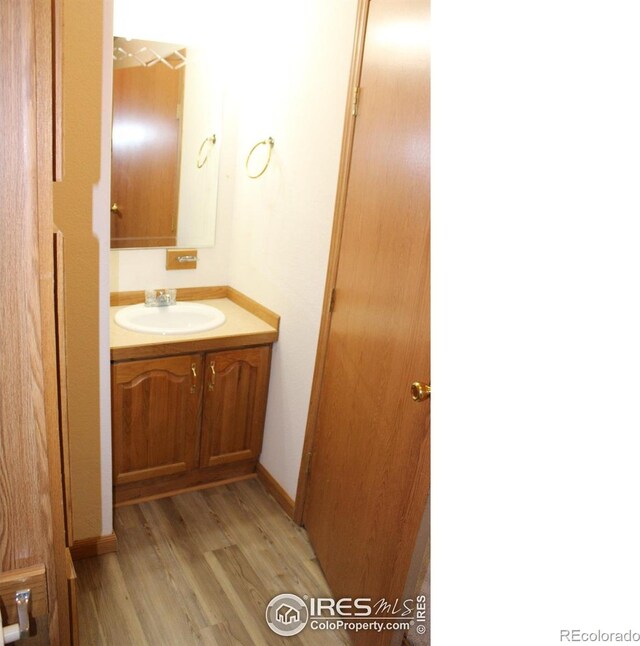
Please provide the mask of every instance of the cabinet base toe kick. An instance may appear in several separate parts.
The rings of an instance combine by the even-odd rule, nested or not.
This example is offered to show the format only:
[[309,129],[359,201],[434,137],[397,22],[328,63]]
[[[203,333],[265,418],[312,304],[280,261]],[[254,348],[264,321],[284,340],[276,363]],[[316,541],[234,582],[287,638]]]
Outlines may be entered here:
[[232,464],[208,467],[183,473],[160,477],[139,482],[135,482],[114,486],[114,506],[122,506],[175,495],[201,489],[227,484],[231,482],[257,477],[256,470],[258,459],[252,459]]

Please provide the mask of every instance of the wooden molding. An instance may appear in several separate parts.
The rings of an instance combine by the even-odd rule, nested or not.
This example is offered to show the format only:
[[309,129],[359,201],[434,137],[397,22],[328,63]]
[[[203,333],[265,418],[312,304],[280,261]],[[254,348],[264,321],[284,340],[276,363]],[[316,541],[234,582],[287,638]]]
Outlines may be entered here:
[[[203,300],[227,297],[227,286],[209,286],[211,287],[177,288],[177,299],[185,301],[196,300]],[[119,306],[135,304],[144,302],[145,298],[144,290],[136,290],[138,291],[116,292],[111,292],[110,297],[110,306]]]
[[73,545],[70,548],[71,555],[73,560],[77,560],[87,558],[117,551],[117,538],[114,532],[105,536],[91,537],[74,541]]
[[260,304],[232,287],[226,286],[227,292],[226,297],[233,302],[273,327],[279,331],[280,316]]
[[[355,118],[353,114],[352,95],[349,91],[345,112],[343,138],[332,233],[323,306],[316,358],[303,451],[303,458],[301,462],[293,518],[297,524],[302,525],[309,472],[308,463],[311,459],[317,418],[319,407],[320,389],[322,382],[331,321],[331,296],[336,283],[340,250],[355,129]],[[363,62],[365,35],[369,6],[369,0],[359,0],[349,86],[351,90],[359,86]]]
[[256,473],[248,473],[250,474],[241,475],[225,479],[192,486],[187,486],[176,490],[166,491],[159,493],[147,495],[132,499],[123,500],[115,503],[114,508],[122,507],[134,504],[138,504],[168,497],[172,497],[180,494],[203,490],[256,478]]
[[31,590],[30,615],[34,617],[40,617],[48,615],[47,586],[45,566],[41,564],[24,568],[7,571],[0,573],[0,597],[1,603],[6,612],[3,618],[5,625],[17,622],[17,609],[15,599],[15,595],[17,591],[27,588]]
[[294,502],[293,500],[265,467],[259,461],[256,467],[256,471],[258,478],[265,488],[268,493],[275,499],[289,517],[293,518],[294,510]]
[[153,358],[171,355],[186,354],[232,349],[239,349],[271,344],[277,341],[277,332],[266,332],[253,334],[195,340],[190,340],[178,342],[161,342],[153,344],[116,348],[112,348],[110,352],[112,361],[121,361],[135,359]]
[[255,477],[256,458],[210,467],[204,467],[193,469],[180,473],[152,478],[146,481],[131,482],[119,485],[114,490],[114,507],[175,495],[181,493]]

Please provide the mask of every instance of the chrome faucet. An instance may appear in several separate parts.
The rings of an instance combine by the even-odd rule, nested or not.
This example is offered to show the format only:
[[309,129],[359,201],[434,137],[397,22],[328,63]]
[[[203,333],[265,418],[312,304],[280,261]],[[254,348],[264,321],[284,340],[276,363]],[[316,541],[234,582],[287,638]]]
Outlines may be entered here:
[[176,289],[150,289],[145,291],[145,306],[158,307],[173,305],[176,303]]

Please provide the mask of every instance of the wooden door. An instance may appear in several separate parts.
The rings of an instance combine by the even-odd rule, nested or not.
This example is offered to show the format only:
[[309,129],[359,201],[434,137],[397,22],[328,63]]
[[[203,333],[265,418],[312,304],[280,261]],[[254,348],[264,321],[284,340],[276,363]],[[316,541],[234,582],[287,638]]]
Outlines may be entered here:
[[183,80],[183,70],[175,70],[159,62],[151,67],[140,66],[114,69],[113,94],[112,159],[111,192],[113,208],[111,214],[111,247],[143,247],[176,246],[181,122],[180,117]]
[[3,335],[0,351],[2,374],[0,382],[0,570],[2,581],[2,615],[9,621],[16,620],[15,591],[25,587],[21,572],[39,570],[42,584],[30,610],[39,634],[31,643],[69,644],[70,640],[69,607],[60,448],[54,300],[53,221],[52,216],[53,130],[52,101],[53,75],[52,52],[52,13],[57,5],[49,0],[33,0],[21,2],[0,2],[0,58],[1,62],[0,127],[4,139],[0,150],[0,193],[3,213],[0,219],[0,325]]
[[114,483],[118,485],[187,471],[196,465],[197,446],[202,380],[202,355],[187,355],[173,357],[117,363],[112,366],[112,415]]
[[[376,0],[369,5],[357,111],[335,286],[335,298],[329,329],[303,521],[335,597],[364,596],[376,600],[401,598],[429,488],[429,400],[418,403],[411,396],[412,381],[430,381],[429,310],[429,249],[430,241],[428,0]],[[353,636],[356,643],[387,643],[391,633],[376,635],[362,633]]]
[[200,466],[204,467],[250,459],[257,460],[261,451],[268,387],[271,347],[267,346],[207,354],[205,360],[206,381],[204,388],[204,402],[201,435]]

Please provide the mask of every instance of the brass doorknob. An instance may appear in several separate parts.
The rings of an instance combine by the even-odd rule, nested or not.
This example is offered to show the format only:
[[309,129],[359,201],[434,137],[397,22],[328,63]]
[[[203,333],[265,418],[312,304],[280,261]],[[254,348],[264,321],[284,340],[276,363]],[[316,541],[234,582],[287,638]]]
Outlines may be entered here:
[[425,401],[430,397],[431,387],[425,383],[416,381],[412,383],[411,388],[411,395],[413,400],[419,402]]

